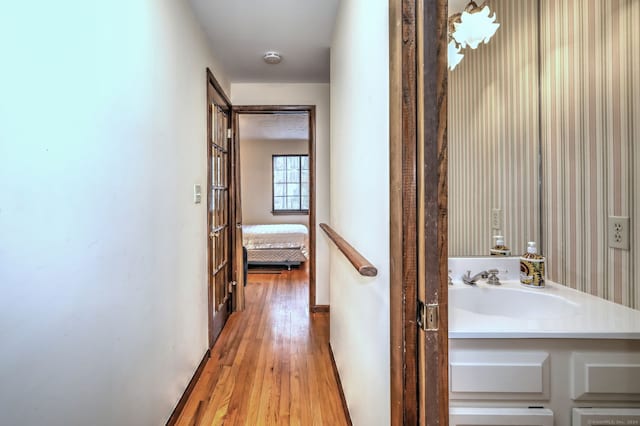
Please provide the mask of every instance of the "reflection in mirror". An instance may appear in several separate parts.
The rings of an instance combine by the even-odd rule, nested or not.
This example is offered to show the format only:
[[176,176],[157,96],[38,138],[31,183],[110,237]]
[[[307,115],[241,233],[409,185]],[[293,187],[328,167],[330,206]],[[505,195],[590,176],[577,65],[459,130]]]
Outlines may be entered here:
[[[480,44],[477,49],[463,49],[464,58],[454,71],[449,73],[448,128],[450,168],[449,181],[449,253],[453,256],[488,255],[493,242],[492,235],[504,235],[506,244],[514,255],[520,253],[529,241],[539,241],[540,229],[538,171],[539,142],[538,109],[538,71],[537,2],[529,0],[502,0],[489,3],[502,25],[488,44]],[[492,210],[496,210],[500,223],[492,230]]]
[[[514,255],[523,252],[529,240],[537,241],[547,259],[547,275],[550,280],[632,307],[640,308],[640,276],[640,234],[640,227],[632,225],[640,210],[640,62],[640,0],[490,0],[501,26],[489,43],[480,45],[477,50],[463,49],[464,58],[449,75],[449,255],[488,255],[494,234],[503,234]],[[611,232],[608,227],[610,216],[630,217],[629,250],[610,247]],[[498,210],[498,229],[492,229],[492,212]]]

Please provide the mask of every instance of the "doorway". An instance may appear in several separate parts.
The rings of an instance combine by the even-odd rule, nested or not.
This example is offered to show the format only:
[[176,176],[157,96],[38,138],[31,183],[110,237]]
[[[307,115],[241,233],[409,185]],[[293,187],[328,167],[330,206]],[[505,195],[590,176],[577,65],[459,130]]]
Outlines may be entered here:
[[[288,229],[282,229],[292,237],[291,248],[286,248],[273,259],[267,250],[257,249],[247,255],[251,265],[279,266],[308,269],[309,295],[308,307],[311,312],[326,311],[328,307],[316,305],[315,276],[316,207],[315,184],[315,106],[233,106],[233,132],[236,146],[244,145],[235,159],[234,167],[240,171],[244,202],[243,209],[243,229],[260,232],[269,227],[280,233],[280,224],[293,225]],[[302,225],[306,234],[304,247],[298,249],[297,239]],[[258,186],[254,196],[247,196],[246,184],[252,182]],[[252,235],[262,238],[259,234],[244,234],[244,241],[251,244]],[[251,148],[250,158],[243,152]],[[264,141],[266,135],[272,140]],[[299,145],[301,140],[305,141],[304,145]],[[242,170],[243,162],[247,171]],[[297,142],[298,147],[291,146]],[[273,146],[269,150],[266,145]],[[266,240],[267,246],[272,245]]]

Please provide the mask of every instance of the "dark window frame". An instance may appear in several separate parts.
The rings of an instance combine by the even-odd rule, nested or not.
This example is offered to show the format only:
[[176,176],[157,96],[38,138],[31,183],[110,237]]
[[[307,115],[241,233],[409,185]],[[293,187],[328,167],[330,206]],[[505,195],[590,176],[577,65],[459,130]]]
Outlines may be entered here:
[[[272,170],[272,179],[271,186],[272,192],[271,196],[272,206],[271,211],[272,215],[309,215],[309,209],[283,209],[275,210],[275,169],[274,165],[276,157],[296,157],[300,158],[300,162],[298,183],[300,186],[299,196],[300,200],[300,206],[302,206],[302,184],[303,186],[302,177],[302,158],[306,157],[309,162],[309,154],[272,154],[271,168]],[[310,185],[310,182],[306,182],[307,185]],[[310,166],[307,170],[310,172]],[[285,199],[289,196],[285,195]],[[308,196],[310,199],[310,194]]]

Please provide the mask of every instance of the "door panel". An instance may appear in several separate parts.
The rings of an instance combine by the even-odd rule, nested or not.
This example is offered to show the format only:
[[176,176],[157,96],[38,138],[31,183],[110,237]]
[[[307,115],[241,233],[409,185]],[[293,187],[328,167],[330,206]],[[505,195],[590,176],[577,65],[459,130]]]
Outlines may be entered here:
[[418,297],[423,305],[431,309],[430,313],[421,317],[421,326],[418,331],[419,411],[419,424],[425,426],[448,426],[448,297],[447,200],[447,46],[447,0],[436,0],[426,2],[417,1],[417,62],[418,66],[417,107],[418,124],[417,128],[418,202]]
[[230,230],[232,234],[232,248],[234,252],[232,268],[233,281],[237,283],[234,290],[233,299],[233,303],[234,311],[241,311],[245,309],[244,287],[245,283],[244,274],[243,247],[242,218],[241,195],[240,153],[238,114],[232,111],[232,130],[233,137],[230,141],[233,156],[231,164],[232,170],[231,174],[232,178],[232,192],[235,198],[232,207],[233,218]]
[[[229,144],[227,138],[227,130],[229,126],[230,110],[227,105],[221,105],[210,93],[209,114],[209,138],[208,142],[209,172],[208,180],[209,184],[208,195],[209,199],[208,208],[208,236],[209,304],[210,313],[209,342],[211,347],[216,340],[225,324],[230,312],[231,268],[230,256],[231,252],[230,211],[231,198],[230,187],[230,161]],[[210,92],[215,89],[209,87]]]

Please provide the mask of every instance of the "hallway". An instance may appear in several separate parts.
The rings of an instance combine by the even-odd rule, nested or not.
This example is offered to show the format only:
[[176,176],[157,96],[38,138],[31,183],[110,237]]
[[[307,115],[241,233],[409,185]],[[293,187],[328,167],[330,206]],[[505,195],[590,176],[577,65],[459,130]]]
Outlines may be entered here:
[[302,269],[276,274],[250,274],[246,290],[247,310],[241,313],[233,313],[212,351],[211,356],[178,421],[177,425],[285,425],[289,424],[312,425],[342,425],[347,424],[330,358],[328,342],[329,332],[329,318],[327,313],[308,314],[307,275]]

